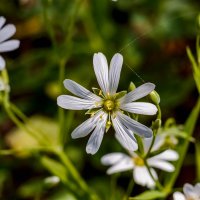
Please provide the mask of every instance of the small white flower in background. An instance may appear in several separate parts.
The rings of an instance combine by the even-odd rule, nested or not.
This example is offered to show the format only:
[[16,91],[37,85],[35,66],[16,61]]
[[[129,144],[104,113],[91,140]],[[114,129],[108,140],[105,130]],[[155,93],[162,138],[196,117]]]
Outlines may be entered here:
[[[5,18],[1,16],[0,19],[0,53],[6,52],[14,50],[18,48],[20,43],[19,40],[11,39],[13,40],[8,40],[9,38],[15,34],[16,30],[15,26],[12,24],[8,24],[4,26],[6,19]],[[1,55],[0,56],[0,70],[3,70],[5,67],[5,61]]]
[[[154,156],[146,158],[146,162],[150,169],[150,173],[147,167],[145,164],[145,160],[141,157],[140,157],[134,152],[130,152],[130,155],[129,155],[122,153],[111,153],[104,156],[101,159],[102,164],[107,165],[111,165],[111,167],[107,170],[107,174],[111,174],[131,170],[133,170],[133,176],[135,183],[150,188],[154,188],[155,186],[155,182],[152,177],[152,175],[156,181],[158,178],[157,174],[154,168],[155,168],[168,172],[173,172],[174,170],[174,166],[168,161],[176,161],[179,157],[176,151],[172,150],[166,150]],[[149,141],[147,142],[143,142],[144,148],[145,153],[147,153],[149,149],[150,145],[149,146],[150,142]],[[155,145],[154,149],[158,149],[155,147],[160,145],[155,144]],[[143,141],[147,140],[148,139],[143,139]],[[148,146],[145,145],[148,144]]]
[[200,183],[198,183],[194,186],[190,185],[192,184],[185,183],[187,184],[184,184],[183,190],[184,194],[180,192],[175,192],[173,195],[173,199],[176,200],[200,200]]
[[10,91],[10,87],[7,83],[6,85],[2,78],[0,78],[0,91],[5,91],[9,92]]
[[[166,149],[166,147],[169,148],[172,146],[174,147],[178,142],[178,139],[172,135],[173,136],[168,135],[163,132],[164,133],[159,133],[157,134],[153,145],[151,149],[151,152],[164,148]],[[151,144],[151,140],[152,140],[151,138],[147,138],[143,140],[145,152],[147,152]]]
[[46,178],[45,177],[44,183],[45,181],[45,184],[51,185],[55,185],[59,183],[60,182],[60,178],[57,176],[51,176]]
[[122,55],[118,53],[114,55],[111,61],[109,71],[106,57],[101,53],[95,53],[93,59],[93,64],[96,77],[100,87],[99,94],[97,95],[91,92],[75,82],[71,80],[67,79],[64,82],[65,88],[78,97],[67,95],[60,95],[57,99],[57,104],[63,108],[73,110],[85,110],[90,109],[91,117],[75,129],[72,133],[72,138],[79,138],[87,136],[91,131],[92,133],[86,147],[86,153],[95,154],[98,150],[100,146],[106,129],[112,124],[115,130],[117,138],[124,144],[126,149],[133,151],[137,149],[138,147],[133,133],[143,137],[151,137],[153,133],[151,129],[136,121],[123,113],[123,111],[139,114],[150,115],[154,115],[157,111],[157,107],[151,103],[133,102],[147,95],[155,89],[155,85],[151,83],[146,83],[132,91],[122,97],[120,97],[119,93],[116,93],[118,86],[123,60]]

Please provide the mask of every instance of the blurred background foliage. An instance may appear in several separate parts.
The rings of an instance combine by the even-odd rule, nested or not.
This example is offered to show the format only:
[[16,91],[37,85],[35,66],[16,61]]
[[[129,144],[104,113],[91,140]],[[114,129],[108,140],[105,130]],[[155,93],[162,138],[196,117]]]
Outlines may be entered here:
[[[7,68],[10,76],[11,100],[27,114],[31,123],[48,133],[47,137],[51,138],[52,146],[57,142],[58,117],[56,99],[59,94],[68,92],[59,86],[59,66],[65,63],[65,78],[73,79],[89,89],[98,86],[92,67],[92,57],[95,52],[103,52],[109,61],[114,53],[119,52],[124,56],[124,63],[120,81],[119,90],[126,90],[131,80],[138,86],[144,82],[152,82],[156,84],[156,89],[161,98],[161,105],[164,121],[169,117],[174,117],[178,123],[184,123],[196,101],[198,94],[193,78],[191,65],[186,53],[186,47],[190,46],[191,50],[195,53],[195,43],[197,32],[196,20],[200,6],[200,2],[196,0],[120,0],[116,1],[104,0],[0,0],[0,15],[5,16],[8,22],[16,25],[17,29],[15,38],[20,39],[21,43],[19,50],[2,55],[7,59]],[[1,156],[0,167],[0,199],[54,199],[58,200],[65,199],[73,200],[77,198],[60,183],[54,187],[45,183],[45,178],[52,175],[43,167],[42,162],[49,163],[45,160],[38,162],[38,155],[43,154],[33,150],[39,147],[36,141],[29,137],[20,130],[16,128],[0,107],[0,130],[1,138],[0,143],[1,149],[14,148],[18,153],[7,156]],[[131,177],[131,172],[120,178],[115,176],[109,177],[105,175],[106,168],[102,167],[100,163],[101,156],[109,152],[122,150],[118,143],[113,139],[112,131],[107,134],[99,151],[95,156],[86,155],[85,148],[88,138],[72,140],[70,136],[71,131],[86,118],[83,112],[65,111],[65,127],[66,137],[65,146],[66,152],[87,182],[104,199],[112,199],[112,192],[116,193],[114,199],[121,199]],[[194,165],[193,158],[193,147],[191,147],[191,153],[188,157],[186,169],[190,168]],[[192,171],[187,181],[192,180],[195,175]],[[113,191],[114,184],[119,184],[118,190]],[[136,193],[144,190],[138,186]],[[180,182],[184,183],[184,179],[180,178]],[[200,130],[199,124],[196,132]]]

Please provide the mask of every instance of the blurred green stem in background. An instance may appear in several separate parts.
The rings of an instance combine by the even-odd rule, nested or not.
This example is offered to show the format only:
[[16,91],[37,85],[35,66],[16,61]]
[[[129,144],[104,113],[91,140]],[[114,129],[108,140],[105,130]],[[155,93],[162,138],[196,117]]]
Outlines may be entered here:
[[[73,32],[75,21],[76,21],[76,17],[81,4],[84,1],[80,0],[76,0],[74,3],[74,9],[72,13],[69,18],[67,26],[68,27],[67,31],[66,36],[64,39],[64,42],[66,46],[67,47],[65,52],[64,55],[57,52],[59,48],[59,44],[57,44],[57,43],[54,36],[55,36],[54,30],[52,26],[51,22],[48,17],[48,12],[45,5],[46,1],[42,1],[43,3],[43,12],[45,24],[47,25],[47,32],[48,32],[51,39],[54,47],[54,51],[56,55],[57,61],[57,63],[59,67],[59,82],[60,92],[64,94],[63,80],[64,82],[65,76],[65,67],[71,55],[72,42],[72,38],[74,31]],[[55,151],[54,152],[60,159],[65,166],[69,171],[76,182],[79,186],[81,190],[86,192],[90,197],[90,199],[97,200],[98,200],[98,198],[89,188],[78,172],[69,159],[67,155],[64,151],[64,145],[66,141],[66,128],[69,129],[69,127],[65,127],[65,113],[64,109],[60,108],[58,108],[59,124],[59,139],[61,147],[62,148]]]
[[200,95],[200,14],[198,17],[198,30],[196,44],[196,60],[192,53],[189,47],[187,47],[187,54],[189,58],[193,68],[193,73],[194,79],[196,83],[197,88]]
[[[66,46],[65,51],[66,52],[62,53],[62,48],[60,51],[59,47],[59,43],[57,42],[55,37],[56,33],[53,31],[57,30],[53,28],[53,25],[49,19],[48,10],[49,5],[50,7],[52,2],[45,0],[42,1],[43,7],[43,11],[44,23],[46,24],[46,28],[52,42],[56,58],[56,62],[59,68],[59,82],[60,92],[63,93],[65,92],[63,85],[63,82],[65,78],[65,67],[71,55],[72,49],[72,43],[73,45],[72,39],[74,31],[74,23],[75,25],[77,15],[81,5],[84,1],[80,0],[78,0],[74,1],[73,8],[73,12],[69,15],[68,19],[64,19],[69,23],[64,26],[68,26],[66,31],[65,36],[62,42]],[[67,135],[66,134],[66,129],[69,129],[69,127],[65,127],[65,112],[62,108],[58,108],[59,128],[60,126],[59,134],[58,134],[61,147],[64,148],[64,143],[65,145]]]

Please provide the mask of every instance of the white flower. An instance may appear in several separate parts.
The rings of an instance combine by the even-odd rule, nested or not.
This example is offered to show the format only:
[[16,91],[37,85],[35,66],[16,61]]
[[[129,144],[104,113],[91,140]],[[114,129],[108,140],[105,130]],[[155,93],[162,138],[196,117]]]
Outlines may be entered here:
[[[169,162],[167,161],[174,161],[178,159],[178,155],[176,151],[172,150],[166,150],[157,155],[150,157],[146,159],[146,162],[149,167],[149,171],[145,164],[145,160],[134,152],[130,152],[130,156],[123,153],[111,153],[104,156],[101,159],[102,164],[107,165],[111,165],[111,167],[107,170],[107,174],[111,174],[119,172],[121,172],[129,170],[133,170],[133,177],[136,183],[143,186],[147,186],[149,188],[154,188],[155,186],[155,182],[152,177],[152,175],[156,181],[158,178],[156,171],[153,169],[156,168],[167,172],[171,172],[174,171],[174,166]],[[145,146],[146,143],[143,143],[146,154],[150,146],[146,147]]]
[[91,117],[75,129],[72,133],[72,138],[78,138],[87,136],[91,131],[92,133],[86,147],[86,153],[95,154],[99,148],[103,138],[105,130],[112,124],[115,130],[117,138],[123,143],[128,150],[133,151],[137,149],[138,147],[133,133],[145,137],[151,137],[153,133],[151,129],[136,121],[123,113],[122,110],[127,112],[139,114],[152,115],[156,114],[157,110],[156,106],[150,103],[137,102],[133,102],[147,95],[155,89],[155,85],[151,83],[146,83],[132,91],[122,97],[116,92],[118,87],[123,60],[122,55],[118,53],[114,55],[111,61],[109,71],[106,57],[101,53],[95,53],[93,59],[93,65],[97,80],[101,89],[99,92],[99,96],[89,91],[72,80],[66,79],[64,83],[65,88],[78,97],[67,95],[62,95],[57,98],[57,104],[62,108],[74,110],[85,110],[90,109],[89,113],[92,113]]
[[194,186],[190,185],[192,184],[185,183],[187,184],[184,184],[183,190],[184,194],[180,192],[175,192],[173,195],[173,199],[176,200],[200,200],[200,183],[198,183]]
[[[1,16],[0,19],[0,53],[5,52],[11,51],[16,49],[18,48],[20,43],[19,40],[12,40],[6,41],[12,36],[13,36],[16,31],[16,29],[14,25],[12,24],[8,24],[3,27],[3,24],[4,26],[6,20],[5,18]],[[1,55],[0,57],[0,70],[3,70],[5,67],[5,61]]]

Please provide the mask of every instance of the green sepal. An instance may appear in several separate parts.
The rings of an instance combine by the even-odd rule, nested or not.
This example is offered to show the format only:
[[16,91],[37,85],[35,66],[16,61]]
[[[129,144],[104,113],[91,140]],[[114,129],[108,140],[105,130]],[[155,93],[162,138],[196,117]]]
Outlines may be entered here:
[[114,96],[114,99],[118,99],[122,97],[127,94],[127,91],[122,91],[118,93],[117,92]]
[[92,87],[94,88],[92,88],[94,94],[96,94],[98,96],[102,96],[103,95],[102,90],[101,90],[97,88]]
[[90,109],[84,114],[88,115],[86,114],[93,115],[101,108],[93,108],[91,109]]

